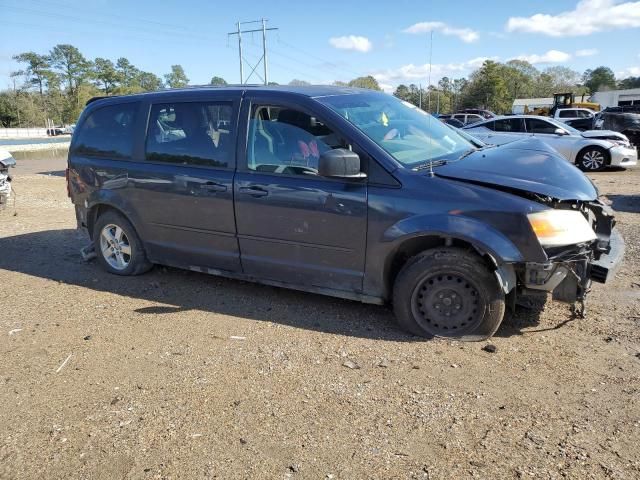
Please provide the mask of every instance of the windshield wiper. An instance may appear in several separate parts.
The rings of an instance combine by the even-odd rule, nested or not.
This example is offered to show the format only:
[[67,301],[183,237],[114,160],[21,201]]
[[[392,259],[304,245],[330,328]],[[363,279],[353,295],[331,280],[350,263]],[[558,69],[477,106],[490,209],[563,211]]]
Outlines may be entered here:
[[459,160],[461,160],[474,153],[478,151],[482,150],[482,148],[479,148],[475,149],[471,149],[462,154],[458,159]]
[[417,171],[426,170],[424,169],[429,169],[435,166],[439,166],[447,164],[449,162],[446,160],[435,160],[427,162],[426,162],[417,166],[412,168],[412,170]]

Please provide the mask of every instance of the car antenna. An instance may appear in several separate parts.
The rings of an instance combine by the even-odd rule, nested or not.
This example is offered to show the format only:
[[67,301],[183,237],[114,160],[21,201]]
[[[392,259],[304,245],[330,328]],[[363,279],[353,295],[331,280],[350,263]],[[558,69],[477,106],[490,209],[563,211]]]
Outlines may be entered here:
[[[428,103],[429,131],[429,156],[431,155],[432,149],[432,141],[431,124],[430,126],[432,116],[431,111],[431,83],[432,61],[433,37],[433,28],[430,32],[429,64],[428,79]],[[433,166],[430,158],[428,158],[429,164],[429,176],[434,178]]]

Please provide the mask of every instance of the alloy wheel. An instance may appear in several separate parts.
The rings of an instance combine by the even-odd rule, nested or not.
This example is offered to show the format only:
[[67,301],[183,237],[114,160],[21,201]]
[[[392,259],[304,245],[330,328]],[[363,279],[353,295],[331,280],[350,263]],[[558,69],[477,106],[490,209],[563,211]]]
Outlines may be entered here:
[[601,169],[604,165],[605,158],[603,152],[599,150],[589,150],[584,153],[581,161],[584,168],[588,170],[597,170]]
[[108,224],[101,229],[100,238],[100,244],[101,252],[106,262],[114,269],[120,271],[124,270],[130,265],[132,251],[130,242],[126,234],[121,227],[114,224]]

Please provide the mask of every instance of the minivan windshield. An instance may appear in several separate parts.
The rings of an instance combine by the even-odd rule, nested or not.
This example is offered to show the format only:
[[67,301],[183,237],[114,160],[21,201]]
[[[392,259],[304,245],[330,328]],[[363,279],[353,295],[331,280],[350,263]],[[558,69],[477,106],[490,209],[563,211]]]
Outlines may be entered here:
[[405,167],[414,168],[429,162],[458,160],[462,156],[478,147],[431,115],[409,103],[387,94],[373,93],[339,95],[316,98],[317,100],[334,110],[359,129]]

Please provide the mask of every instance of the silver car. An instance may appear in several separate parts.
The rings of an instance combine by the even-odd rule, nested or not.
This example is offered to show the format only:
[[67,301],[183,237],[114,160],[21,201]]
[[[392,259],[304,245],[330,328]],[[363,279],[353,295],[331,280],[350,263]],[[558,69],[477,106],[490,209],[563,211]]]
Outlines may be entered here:
[[494,118],[463,127],[465,131],[486,143],[497,145],[508,143],[529,136],[538,137],[584,171],[596,171],[601,170],[606,166],[619,166],[626,167],[636,165],[638,155],[636,150],[630,143],[626,136],[618,132],[603,130],[592,130],[581,132],[568,125],[546,117],[527,115],[516,115]]

